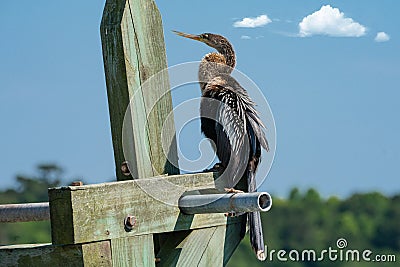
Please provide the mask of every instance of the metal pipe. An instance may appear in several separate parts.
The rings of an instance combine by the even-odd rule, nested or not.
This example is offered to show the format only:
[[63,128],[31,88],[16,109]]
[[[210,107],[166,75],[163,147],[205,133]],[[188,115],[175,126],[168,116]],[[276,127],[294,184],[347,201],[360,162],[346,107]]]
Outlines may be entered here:
[[218,194],[196,195],[186,195],[181,197],[178,204],[181,211],[186,214],[220,213],[234,213],[253,212],[260,211],[264,212],[269,210],[272,205],[272,198],[267,192],[255,192],[253,193],[238,193]]
[[[254,193],[240,193],[218,194],[194,195],[190,195],[182,196],[179,200],[179,207],[182,212],[188,214],[213,213],[228,213],[233,212],[238,213],[260,211],[268,211],[272,205],[272,198],[267,192],[256,192]],[[0,205],[0,222],[20,222],[39,221],[50,220],[49,202],[41,202],[43,203],[11,204]]]
[[49,202],[43,202],[41,203],[37,203],[15,204],[8,204],[0,205],[0,222],[20,222],[39,221],[50,220],[50,215]]

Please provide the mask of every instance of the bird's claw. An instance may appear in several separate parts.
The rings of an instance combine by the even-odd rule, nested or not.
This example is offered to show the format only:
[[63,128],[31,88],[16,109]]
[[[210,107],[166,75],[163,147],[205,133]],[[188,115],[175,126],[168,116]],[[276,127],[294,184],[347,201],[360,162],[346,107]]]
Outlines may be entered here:
[[225,192],[228,193],[245,193],[241,190],[238,190],[233,188],[224,188]]
[[[225,216],[228,217],[235,217],[245,214],[242,212],[238,213],[234,211],[229,212],[225,213]],[[228,193],[244,193],[243,191],[232,188],[224,188],[225,192]]]

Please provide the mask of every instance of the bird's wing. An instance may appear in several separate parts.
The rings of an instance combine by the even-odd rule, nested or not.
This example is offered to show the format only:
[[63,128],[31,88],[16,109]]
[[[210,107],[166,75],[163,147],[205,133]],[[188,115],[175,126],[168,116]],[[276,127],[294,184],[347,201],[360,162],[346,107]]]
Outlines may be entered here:
[[231,90],[234,91],[238,99],[238,103],[242,105],[241,109],[244,110],[246,120],[244,120],[248,122],[247,129],[250,125],[255,135],[263,148],[267,151],[269,151],[269,145],[264,133],[263,129],[266,128],[259,116],[259,114],[255,108],[256,104],[250,97],[245,89],[231,76],[226,74],[221,74],[222,79],[227,80]]
[[224,175],[227,175],[227,180],[232,184],[228,184],[229,187],[233,187],[239,182],[246,170],[250,148],[247,136],[245,115],[241,106],[243,104],[237,98],[237,97],[229,87],[224,89],[217,114],[217,119],[219,123],[216,124],[216,128],[217,136],[221,137],[217,140],[217,150],[221,156],[229,156],[229,163],[226,167]]
[[237,152],[242,144],[246,133],[246,121],[244,115],[243,109],[243,105],[237,95],[232,91],[230,87],[225,87],[223,91],[220,93],[221,97],[221,103],[220,103],[217,115],[218,122],[222,125],[224,130],[230,141],[230,145],[232,146],[232,151]]
[[[246,122],[243,104],[230,85],[219,79],[214,79],[207,83],[204,96],[207,96],[202,101],[203,111],[206,107],[211,110],[215,110],[214,124],[216,136],[215,144],[217,156],[225,167],[224,176],[226,176],[227,186],[232,187],[240,180],[244,173],[247,166],[247,162],[249,154],[249,143],[246,137]],[[217,108],[210,108],[213,106]]]
[[244,106],[245,114],[247,120],[251,127],[254,132],[255,135],[263,148],[267,151],[269,151],[269,145],[264,133],[263,129],[266,129],[265,125],[264,125],[259,116],[258,112],[255,108],[256,104],[254,102],[249,96],[246,90],[235,80],[235,89],[238,93],[238,95],[241,100]]
[[247,111],[247,113],[246,111],[248,121],[251,126],[253,131],[261,145],[268,153],[269,150],[269,145],[262,128],[264,128],[262,123],[257,114],[258,113],[255,113]]

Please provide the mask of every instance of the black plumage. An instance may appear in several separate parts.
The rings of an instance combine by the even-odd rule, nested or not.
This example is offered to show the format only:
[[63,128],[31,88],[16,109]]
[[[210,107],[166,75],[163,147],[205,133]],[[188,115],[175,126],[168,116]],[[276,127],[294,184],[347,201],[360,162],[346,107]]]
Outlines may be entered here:
[[[253,192],[257,191],[255,175],[261,156],[261,147],[269,151],[268,143],[263,131],[264,126],[255,108],[255,104],[251,99],[245,89],[230,75],[236,63],[235,53],[232,46],[224,36],[208,33],[194,35],[176,32],[178,35],[203,42],[216,49],[219,53],[210,53],[203,57],[199,69],[199,79],[202,95],[200,107],[201,129],[205,136],[213,141],[214,148],[220,161],[222,172],[221,176],[227,188],[234,188],[243,177],[247,183],[247,192]],[[260,212],[248,213],[248,218],[251,244],[259,260],[265,260],[264,244]]]

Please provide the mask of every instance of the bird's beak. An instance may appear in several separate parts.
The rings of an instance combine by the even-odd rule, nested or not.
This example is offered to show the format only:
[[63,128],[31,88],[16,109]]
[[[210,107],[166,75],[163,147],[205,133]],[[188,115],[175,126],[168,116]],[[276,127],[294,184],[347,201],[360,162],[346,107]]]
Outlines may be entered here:
[[173,30],[174,33],[178,35],[183,37],[188,38],[199,41],[203,42],[203,39],[198,35],[189,34]]

